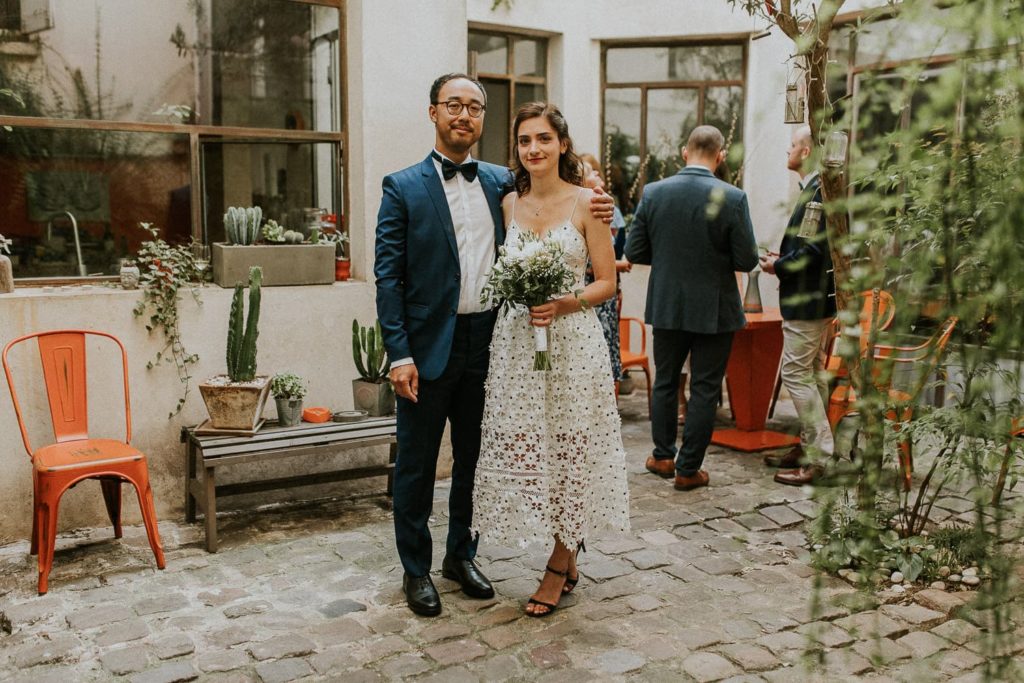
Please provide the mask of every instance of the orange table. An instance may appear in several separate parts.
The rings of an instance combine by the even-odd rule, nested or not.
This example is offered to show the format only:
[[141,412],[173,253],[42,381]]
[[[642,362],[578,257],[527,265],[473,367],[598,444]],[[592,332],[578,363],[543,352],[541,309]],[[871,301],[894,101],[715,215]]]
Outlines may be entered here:
[[764,428],[780,366],[783,343],[781,311],[777,308],[765,308],[762,313],[746,313],[747,325],[735,334],[726,373],[731,407],[735,416],[736,429],[714,430],[711,443],[744,452],[755,452],[768,449],[785,447],[799,443],[799,438]]

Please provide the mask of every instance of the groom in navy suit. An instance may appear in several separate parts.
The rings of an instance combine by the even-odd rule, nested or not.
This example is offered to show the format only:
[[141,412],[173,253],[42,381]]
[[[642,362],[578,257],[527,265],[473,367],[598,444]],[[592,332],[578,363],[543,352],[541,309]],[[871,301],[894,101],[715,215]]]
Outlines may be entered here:
[[442,575],[460,583],[465,594],[477,598],[491,598],[495,591],[474,562],[476,539],[471,532],[473,483],[480,445],[484,390],[495,311],[480,302],[480,293],[504,238],[501,199],[512,187],[512,176],[506,168],[470,159],[469,151],[481,136],[487,97],[481,83],[463,74],[446,74],[431,86],[429,114],[436,131],[434,150],[420,163],[385,177],[377,227],[375,268],[378,315],[391,364],[390,379],[397,393],[398,455],[394,473],[394,519],[397,548],[404,569],[403,588],[409,606],[417,615],[434,616],[442,611],[439,597],[430,577],[432,545],[428,522],[432,509],[437,457],[446,422],[450,422],[453,463],[448,532]]

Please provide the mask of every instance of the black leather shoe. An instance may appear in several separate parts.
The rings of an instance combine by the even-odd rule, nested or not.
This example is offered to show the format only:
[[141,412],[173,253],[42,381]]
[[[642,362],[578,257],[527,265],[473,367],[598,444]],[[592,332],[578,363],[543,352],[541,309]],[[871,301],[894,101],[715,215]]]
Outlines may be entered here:
[[429,575],[421,577],[413,577],[403,574],[403,590],[409,607],[414,613],[424,616],[438,616],[441,612],[441,604],[439,595]]
[[442,563],[442,576],[459,583],[464,593],[472,598],[487,599],[494,596],[494,590],[490,582],[482,573],[472,560],[460,560],[446,556]]

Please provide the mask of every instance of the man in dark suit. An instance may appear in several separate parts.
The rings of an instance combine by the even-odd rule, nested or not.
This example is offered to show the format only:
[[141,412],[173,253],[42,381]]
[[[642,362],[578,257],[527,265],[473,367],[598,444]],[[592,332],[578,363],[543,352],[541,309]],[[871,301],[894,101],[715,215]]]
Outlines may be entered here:
[[461,73],[439,77],[431,87],[429,115],[436,128],[435,149],[420,163],[385,177],[376,233],[375,264],[378,315],[391,364],[390,379],[397,393],[398,455],[394,473],[394,516],[396,543],[404,571],[403,590],[412,611],[429,617],[441,613],[440,598],[430,578],[432,544],[427,522],[432,511],[437,458],[446,422],[450,422],[453,462],[446,554],[442,566],[442,575],[459,582],[467,595],[479,598],[493,597],[493,587],[475,564],[476,540],[471,533],[473,480],[480,447],[480,431],[494,311],[480,303],[480,292],[505,236],[500,204],[512,181],[508,169],[470,159],[469,150],[481,137],[486,99],[482,84]]
[[[459,583],[464,593],[474,598],[490,598],[495,592],[475,563],[476,539],[471,532],[473,484],[479,451],[490,343],[496,312],[480,302],[480,294],[505,236],[500,200],[514,185],[508,168],[472,160],[469,151],[482,135],[487,96],[481,83],[464,74],[445,74],[432,83],[428,113],[435,127],[435,148],[422,162],[385,177],[376,233],[375,266],[378,314],[391,367],[390,378],[397,394],[398,456],[394,473],[394,516],[396,543],[404,570],[403,589],[409,606],[415,613],[431,617],[441,612],[440,599],[430,577],[432,545],[428,522],[432,510],[436,464],[445,424],[449,422],[453,459],[446,554],[442,563],[442,575]],[[591,201],[591,213],[610,221],[613,201],[606,195]]]
[[[699,126],[692,132],[682,153],[687,166],[674,176],[646,186],[627,240],[625,252],[629,262],[652,265],[644,320],[653,327],[653,349],[656,372],[651,420],[654,449],[646,464],[648,470],[665,478],[675,476],[674,487],[681,491],[708,485],[709,475],[701,466],[712,434],[713,423],[734,332],[746,325],[734,271],[751,271],[757,264],[757,250],[745,192],[716,178],[713,172],[725,158],[724,137],[714,126]],[[681,368],[690,355],[691,391],[681,447],[676,458],[678,391]]]
[[834,441],[826,411],[828,396],[827,382],[823,375],[824,349],[831,323],[836,311],[835,294],[831,255],[828,246],[824,210],[818,220],[804,225],[805,209],[810,202],[821,203],[820,177],[814,168],[813,139],[809,126],[803,126],[794,131],[787,159],[787,169],[802,174],[801,192],[781,244],[779,257],[761,256],[761,266],[765,272],[777,274],[780,284],[780,302],[784,343],[780,376],[795,405],[801,426],[801,443],[781,456],[766,455],[765,462],[769,466],[794,468],[803,464],[798,470],[777,472],[775,482],[791,485],[809,484],[822,474],[821,462],[834,454]]

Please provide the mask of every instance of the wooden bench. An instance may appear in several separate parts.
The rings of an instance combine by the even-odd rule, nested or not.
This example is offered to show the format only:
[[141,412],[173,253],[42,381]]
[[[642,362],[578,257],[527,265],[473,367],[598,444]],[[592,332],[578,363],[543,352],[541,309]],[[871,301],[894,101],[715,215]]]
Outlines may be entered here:
[[[187,522],[195,523],[197,505],[205,515],[206,551],[216,552],[218,543],[216,520],[217,498],[227,496],[341,481],[374,476],[387,476],[386,494],[392,495],[394,465],[397,455],[396,418],[392,416],[347,423],[328,422],[319,424],[303,423],[294,427],[280,427],[270,422],[253,436],[220,436],[196,435],[193,428],[182,428],[181,441],[186,444],[186,462],[185,505]],[[300,456],[313,455],[326,456],[338,451],[371,446],[389,444],[389,463],[370,467],[348,468],[302,475],[218,485],[216,481],[216,468],[274,461]]]

